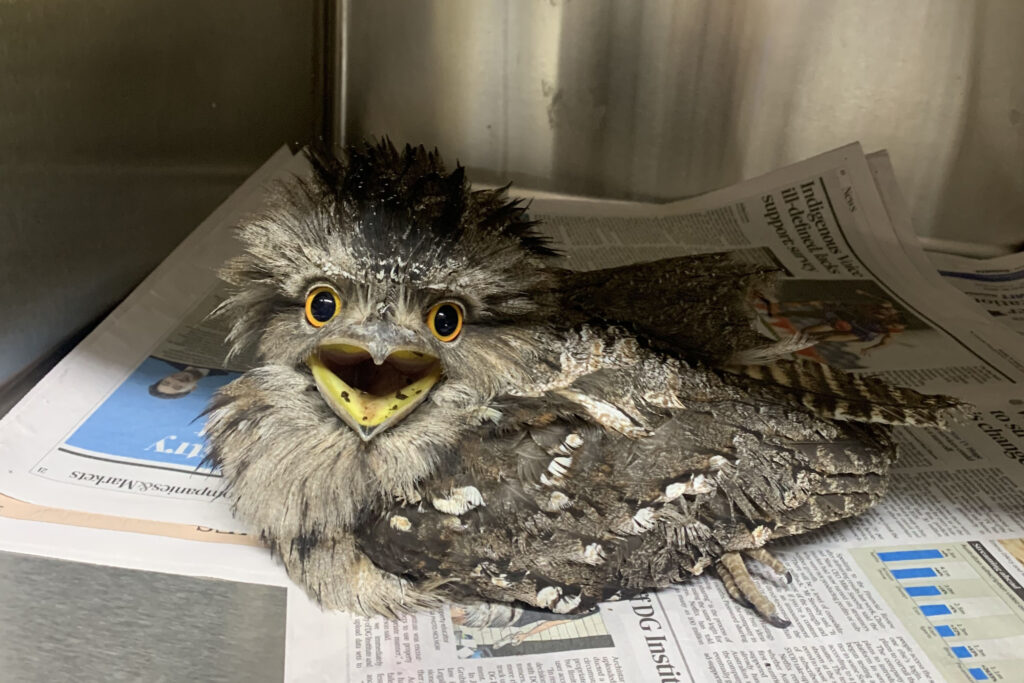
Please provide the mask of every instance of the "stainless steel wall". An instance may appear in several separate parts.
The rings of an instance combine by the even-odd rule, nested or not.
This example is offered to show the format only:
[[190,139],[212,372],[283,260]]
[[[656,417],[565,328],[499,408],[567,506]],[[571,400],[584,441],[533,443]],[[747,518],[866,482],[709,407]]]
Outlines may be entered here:
[[[397,140],[429,143],[470,165],[478,178],[594,195],[668,199],[706,191],[856,139],[891,150],[920,234],[998,244],[1020,243],[1024,190],[1024,3],[1019,0],[618,0],[337,0],[337,52],[326,59],[336,78],[328,127],[338,139],[388,134]],[[306,141],[321,104],[313,99],[317,0],[137,2],[130,0],[9,0],[0,3],[0,406],[18,374],[113,305],[265,157],[284,141]]]
[[108,310],[136,284],[233,189],[282,143],[310,138],[314,119],[314,0],[139,2],[135,0],[4,0],[0,10],[0,415],[19,392],[11,386],[30,368],[62,342]]
[[748,0],[572,0],[440,0],[412,3],[401,0],[346,0],[339,20],[341,36],[334,131],[341,140],[388,134],[396,140],[434,144],[490,181],[508,178],[538,188],[626,198],[675,198],[710,190],[858,139],[869,150],[889,148],[920,235],[1009,245],[1024,240],[1024,3],[1019,0]]

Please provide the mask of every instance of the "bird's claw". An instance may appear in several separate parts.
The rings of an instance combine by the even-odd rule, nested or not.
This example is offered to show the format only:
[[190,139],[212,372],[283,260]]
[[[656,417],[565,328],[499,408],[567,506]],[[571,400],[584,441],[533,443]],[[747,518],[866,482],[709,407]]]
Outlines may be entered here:
[[[721,556],[716,565],[716,569],[728,594],[742,606],[752,609],[771,625],[778,628],[785,628],[791,625],[790,621],[779,616],[775,605],[767,599],[751,578],[740,552],[729,552]],[[793,577],[778,560],[762,548],[746,552],[749,557],[766,565],[787,578],[787,583],[791,583]]]
[[771,569],[778,575],[784,578],[787,585],[792,584],[793,580],[792,574],[779,559],[772,555],[769,551],[762,547],[756,549],[743,551],[748,557],[766,566]]

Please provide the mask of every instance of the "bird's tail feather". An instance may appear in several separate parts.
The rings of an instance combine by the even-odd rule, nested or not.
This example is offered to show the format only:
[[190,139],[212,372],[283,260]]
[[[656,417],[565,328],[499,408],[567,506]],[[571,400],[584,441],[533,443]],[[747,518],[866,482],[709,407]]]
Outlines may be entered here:
[[792,390],[803,405],[821,416],[844,421],[917,426],[945,426],[948,421],[962,417],[971,411],[967,405],[952,397],[940,395],[925,395],[911,389],[894,386],[875,378],[849,373],[814,362],[782,360],[766,365],[734,365],[727,368],[732,373],[750,378],[760,383],[778,385]]

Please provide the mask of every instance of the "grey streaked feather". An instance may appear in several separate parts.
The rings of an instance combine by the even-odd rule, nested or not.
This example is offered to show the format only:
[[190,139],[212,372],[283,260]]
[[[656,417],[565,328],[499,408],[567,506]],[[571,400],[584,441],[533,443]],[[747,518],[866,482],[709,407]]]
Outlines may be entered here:
[[821,415],[844,420],[895,425],[925,426],[930,425],[944,426],[948,421],[962,418],[969,410],[964,404],[948,397],[924,395],[910,389],[895,386],[869,376],[852,374],[824,365],[808,361],[778,360],[766,365],[726,366],[731,373],[749,378],[762,385],[785,387],[792,391],[806,407]]
[[799,332],[780,339],[774,342],[748,348],[742,348],[737,351],[726,361],[725,366],[761,365],[788,358],[794,354],[815,345],[816,341],[805,333]]

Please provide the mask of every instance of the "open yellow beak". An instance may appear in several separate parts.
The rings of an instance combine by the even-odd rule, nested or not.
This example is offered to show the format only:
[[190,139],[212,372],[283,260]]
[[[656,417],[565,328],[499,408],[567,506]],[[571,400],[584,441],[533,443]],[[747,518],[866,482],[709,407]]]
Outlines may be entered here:
[[400,350],[392,353],[380,364],[375,363],[367,349],[349,344],[327,344],[320,347],[307,360],[319,393],[338,416],[344,421],[366,442],[406,416],[427,397],[429,390],[441,379],[441,360],[431,355],[416,351]]

